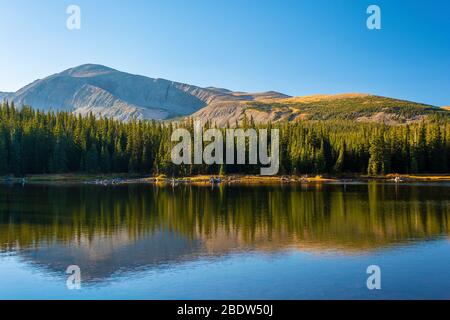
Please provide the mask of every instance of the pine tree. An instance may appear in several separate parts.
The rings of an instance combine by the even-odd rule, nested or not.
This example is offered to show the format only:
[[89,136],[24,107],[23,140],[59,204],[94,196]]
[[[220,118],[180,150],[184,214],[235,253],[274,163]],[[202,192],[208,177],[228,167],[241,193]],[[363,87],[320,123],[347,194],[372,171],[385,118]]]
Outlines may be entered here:
[[95,173],[98,172],[99,168],[98,167],[98,151],[96,145],[93,143],[92,143],[86,156],[86,170],[91,173]]
[[8,163],[7,161],[8,157],[7,148],[6,137],[5,128],[4,130],[3,124],[0,123],[0,175],[5,175],[8,171]]
[[9,172],[13,173],[16,176],[22,176],[23,172],[22,161],[21,135],[21,130],[19,129],[15,129],[12,133],[10,140],[11,140],[10,144],[9,159]]
[[428,167],[431,172],[436,172],[440,173],[445,171],[444,166],[446,161],[445,156],[445,150],[443,146],[442,135],[440,130],[440,126],[437,124],[431,125],[430,132],[428,142],[429,148],[429,152]]
[[339,150],[339,155],[333,168],[335,172],[339,173],[343,172],[345,165],[345,160],[346,146],[345,141],[342,146]]
[[105,146],[103,146],[101,150],[100,157],[100,162],[99,160],[100,166],[100,171],[104,173],[109,173],[111,170],[111,163],[110,154],[107,147]]
[[384,161],[384,157],[383,142],[381,136],[378,136],[373,138],[370,145],[370,157],[368,167],[368,174],[371,175],[384,174],[385,172]]
[[56,173],[60,173],[67,172],[68,170],[67,163],[66,148],[66,144],[64,143],[64,139],[60,138],[59,137],[55,143],[54,149],[52,157],[51,167],[51,171]]
[[226,175],[226,168],[225,164],[221,164],[220,166],[219,175],[222,176],[222,177]]

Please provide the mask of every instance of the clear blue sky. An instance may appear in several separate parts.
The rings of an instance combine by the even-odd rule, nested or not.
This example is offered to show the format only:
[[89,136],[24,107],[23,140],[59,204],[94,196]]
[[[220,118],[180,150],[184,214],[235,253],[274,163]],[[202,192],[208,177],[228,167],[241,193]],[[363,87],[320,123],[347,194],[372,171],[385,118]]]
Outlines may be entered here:
[[[257,0],[199,0],[185,1],[161,0],[157,1],[81,0],[0,0],[0,91],[14,91],[34,80],[83,63],[99,63],[124,71],[205,86],[214,86],[246,91],[276,90],[292,95],[303,95],[320,93],[365,92],[401,98],[438,105],[450,105],[450,1],[444,0],[313,0],[309,1]],[[372,32],[366,28],[366,8],[371,4],[380,5],[382,12],[382,30]],[[80,31],[69,31],[66,27],[66,9],[69,4],[78,4],[82,11],[82,25]]]

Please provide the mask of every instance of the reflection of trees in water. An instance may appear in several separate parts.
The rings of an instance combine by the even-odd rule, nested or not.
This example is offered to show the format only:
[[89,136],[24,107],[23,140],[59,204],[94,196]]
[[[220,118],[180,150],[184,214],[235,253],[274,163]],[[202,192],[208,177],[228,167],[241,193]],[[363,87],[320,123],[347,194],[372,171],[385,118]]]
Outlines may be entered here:
[[212,189],[204,187],[182,186],[174,188],[143,185],[109,187],[87,186],[78,187],[70,186],[47,187],[37,186],[0,188],[0,242],[3,249],[10,249],[15,246],[26,247],[44,243],[87,243],[99,236],[108,237],[113,241],[131,243],[158,232],[173,232],[187,239],[203,241],[209,250],[224,250],[241,246],[255,246],[261,249],[289,245],[317,248],[331,248],[364,249],[392,244],[411,239],[425,239],[444,234],[450,234],[449,220],[450,210],[447,202],[442,200],[449,187],[441,186],[400,186],[373,184],[364,185],[348,185],[345,189],[340,185],[297,186],[223,187]]

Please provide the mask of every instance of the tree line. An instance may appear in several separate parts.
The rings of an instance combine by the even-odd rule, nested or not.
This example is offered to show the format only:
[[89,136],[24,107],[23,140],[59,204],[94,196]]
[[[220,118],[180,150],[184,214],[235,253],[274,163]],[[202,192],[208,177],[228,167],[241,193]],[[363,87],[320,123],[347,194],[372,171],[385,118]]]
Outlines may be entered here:
[[[105,118],[97,119],[92,115],[83,116],[65,112],[44,112],[27,107],[16,108],[13,103],[3,102],[0,107],[0,175],[16,175],[77,172],[84,173],[128,173],[176,176],[203,174],[255,174],[259,172],[259,165],[174,165],[171,161],[171,150],[175,143],[171,142],[171,134],[176,127],[184,127],[193,132],[193,119],[178,123],[142,120],[123,122]],[[280,132],[280,174],[335,174],[356,173],[373,175],[392,173],[448,173],[450,169],[450,129],[448,116],[431,116],[426,120],[416,123],[397,125],[388,125],[373,123],[360,123],[343,120],[311,121],[257,125],[250,119],[245,118],[239,126],[245,128],[278,128]]]

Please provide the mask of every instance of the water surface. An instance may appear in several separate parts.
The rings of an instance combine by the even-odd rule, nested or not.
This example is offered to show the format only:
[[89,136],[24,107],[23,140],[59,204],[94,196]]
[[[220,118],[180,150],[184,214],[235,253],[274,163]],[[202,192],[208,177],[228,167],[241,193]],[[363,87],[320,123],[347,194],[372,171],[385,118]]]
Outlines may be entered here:
[[[0,299],[7,299],[252,299],[430,299],[450,299],[450,184],[391,184],[369,183],[365,184],[322,184],[303,186],[237,186],[203,187],[188,186],[162,187],[147,185],[109,186],[0,186]],[[66,285],[66,268],[70,265],[79,265],[82,281],[80,290],[69,290]],[[367,290],[368,265],[378,265],[381,269],[382,290]]]

